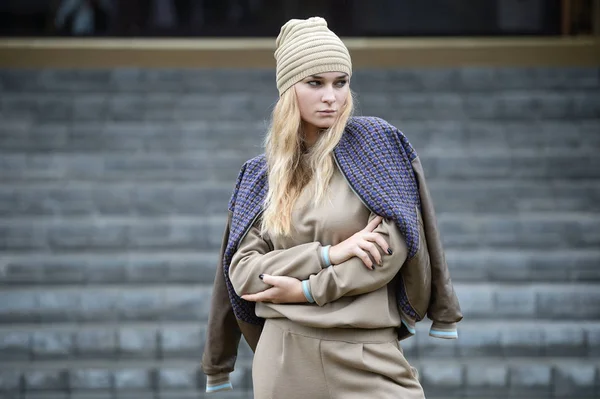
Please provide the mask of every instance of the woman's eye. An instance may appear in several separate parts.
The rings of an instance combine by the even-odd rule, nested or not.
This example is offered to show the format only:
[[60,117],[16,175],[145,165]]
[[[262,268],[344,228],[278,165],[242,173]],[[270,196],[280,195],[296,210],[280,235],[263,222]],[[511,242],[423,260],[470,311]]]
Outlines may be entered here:
[[321,84],[320,83],[319,81],[310,81],[306,83],[311,86],[315,86],[315,87]]
[[342,81],[337,81],[336,84],[338,87],[342,87],[348,82],[345,80],[340,80]]

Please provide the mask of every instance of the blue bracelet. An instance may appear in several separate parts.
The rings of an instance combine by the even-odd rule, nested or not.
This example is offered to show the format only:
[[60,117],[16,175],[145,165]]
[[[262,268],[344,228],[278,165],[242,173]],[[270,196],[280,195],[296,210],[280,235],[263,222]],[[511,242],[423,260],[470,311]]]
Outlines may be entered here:
[[302,282],[302,286],[303,292],[306,298],[309,303],[314,303],[315,301],[311,293],[309,284],[309,280],[303,280]]
[[332,265],[330,260],[329,253],[329,252],[331,245],[330,245],[323,247],[321,253],[323,261],[325,265],[325,267],[328,267]]

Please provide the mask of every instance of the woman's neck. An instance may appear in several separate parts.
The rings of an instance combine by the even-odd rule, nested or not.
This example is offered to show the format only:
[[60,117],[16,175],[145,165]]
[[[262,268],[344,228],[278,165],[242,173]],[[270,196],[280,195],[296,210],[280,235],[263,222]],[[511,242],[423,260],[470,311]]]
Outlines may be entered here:
[[306,146],[308,148],[312,147],[317,141],[321,130],[315,126],[304,124],[303,127],[303,139]]

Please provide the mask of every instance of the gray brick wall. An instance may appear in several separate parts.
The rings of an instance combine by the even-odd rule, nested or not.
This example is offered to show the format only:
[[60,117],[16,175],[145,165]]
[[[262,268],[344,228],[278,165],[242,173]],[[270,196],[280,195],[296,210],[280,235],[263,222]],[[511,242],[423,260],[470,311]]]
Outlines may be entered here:
[[[205,377],[198,366],[204,344],[211,289],[230,194],[240,165],[258,153],[276,95],[273,70],[0,70],[0,250],[0,397],[25,399],[204,398]],[[417,367],[428,398],[600,398],[600,136],[600,73],[597,68],[457,68],[453,69],[356,70],[352,88],[358,95],[357,113],[385,117],[407,135],[421,157],[435,202],[452,277],[465,315],[457,342],[429,338],[427,321],[419,324],[417,336],[401,342],[407,358]],[[218,397],[234,399],[251,398],[251,350],[242,343],[237,369],[231,377],[236,390]]]

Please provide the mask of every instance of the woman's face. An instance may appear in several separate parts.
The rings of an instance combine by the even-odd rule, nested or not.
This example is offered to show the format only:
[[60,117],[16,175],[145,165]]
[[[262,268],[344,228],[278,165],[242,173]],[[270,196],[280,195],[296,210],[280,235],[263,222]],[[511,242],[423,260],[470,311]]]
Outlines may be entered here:
[[349,85],[349,78],[347,74],[339,72],[327,72],[310,76],[295,84],[294,86],[298,100],[301,117],[303,121],[305,130],[314,130],[329,128],[334,122],[341,112],[350,92]]

